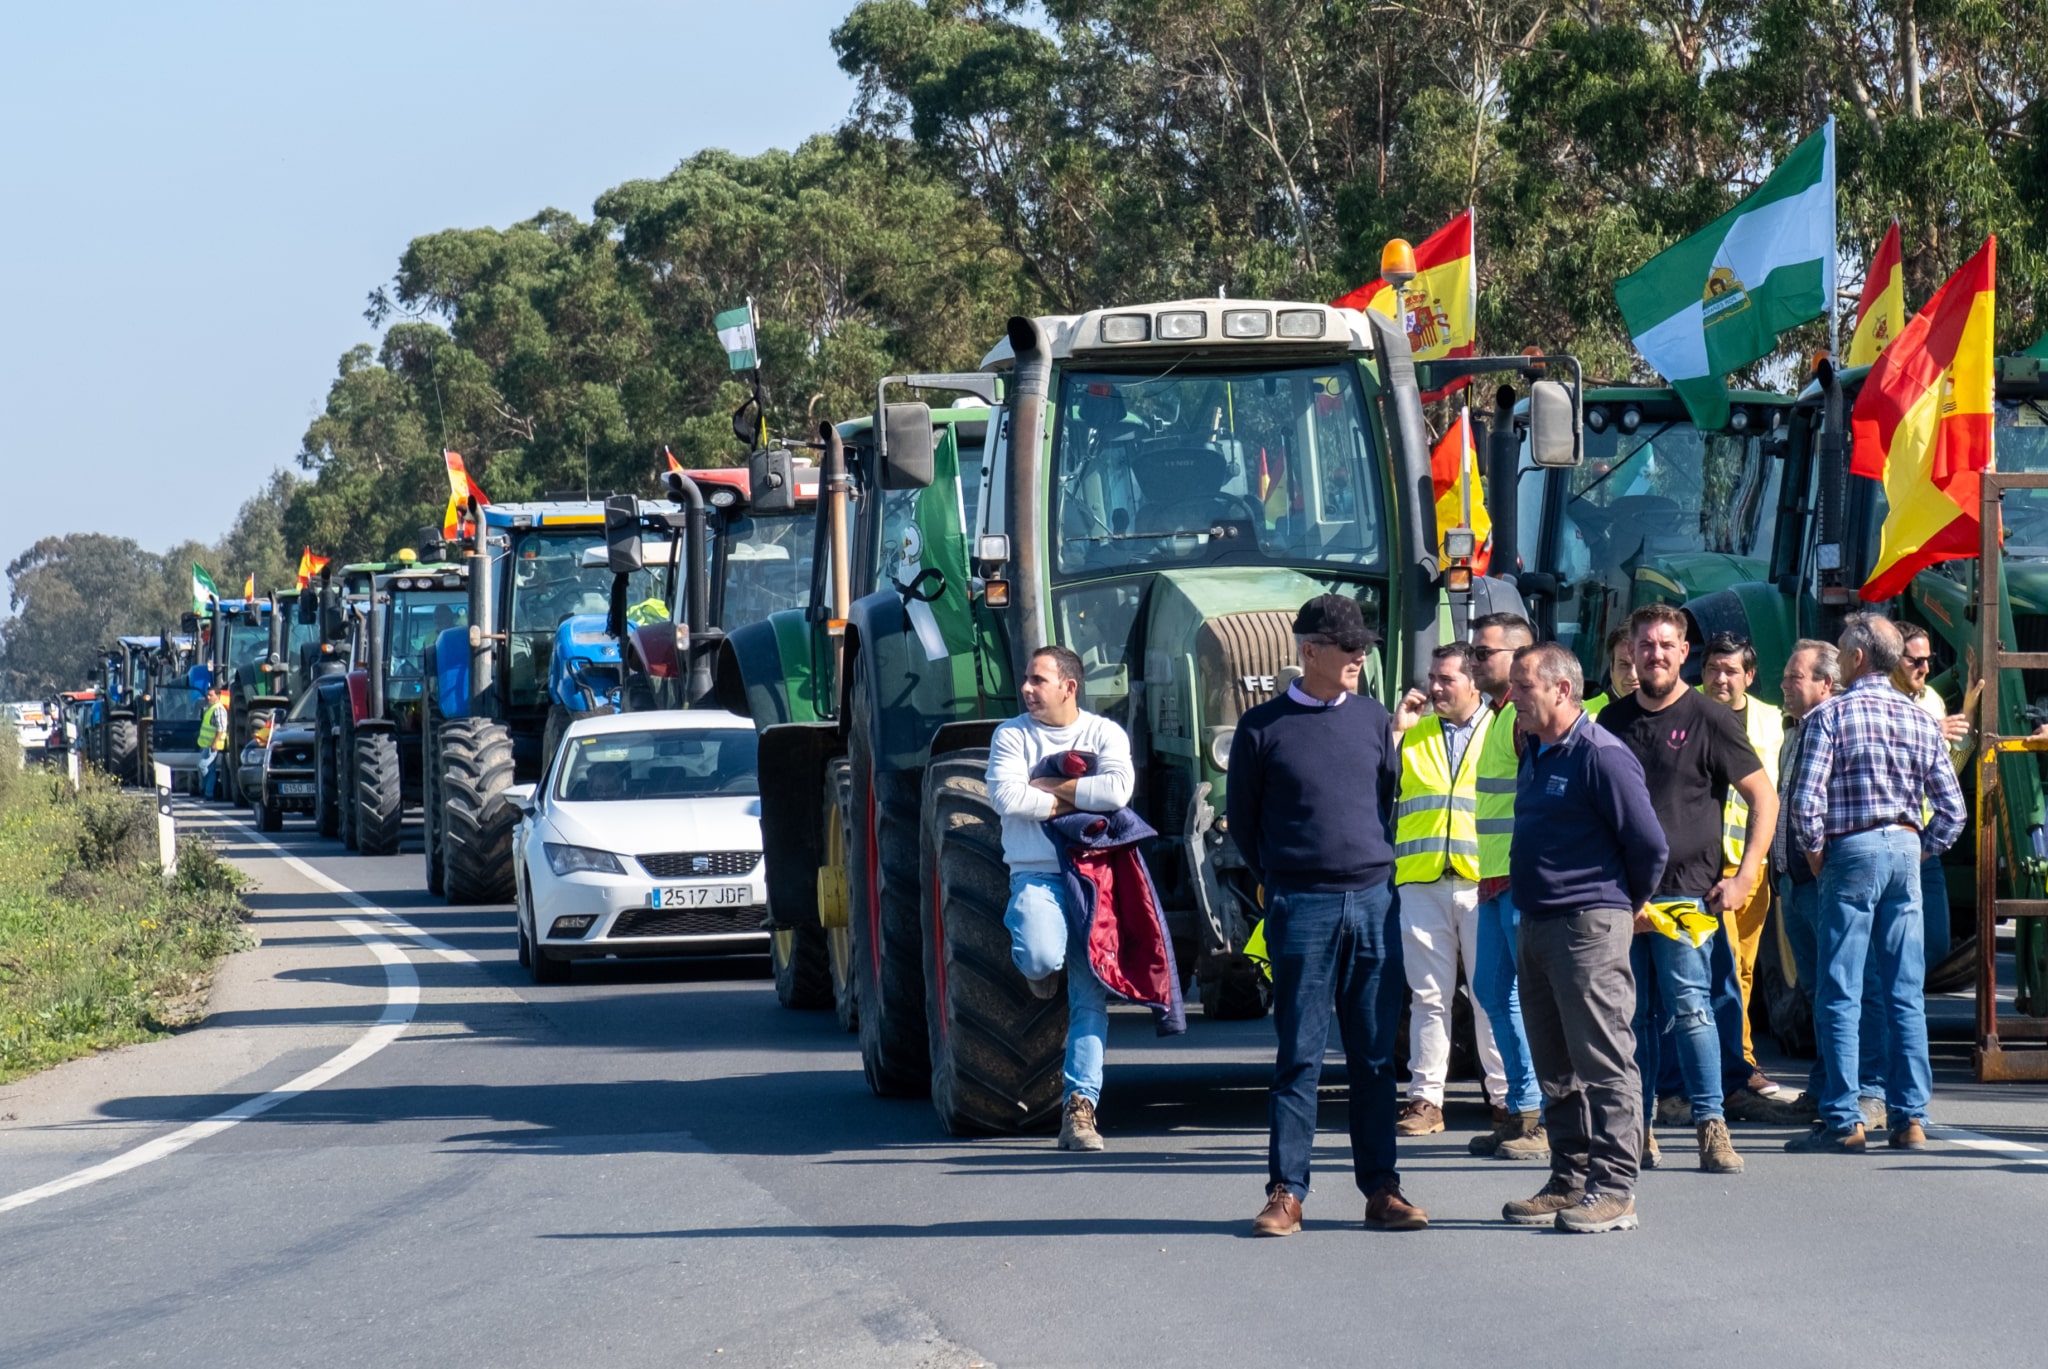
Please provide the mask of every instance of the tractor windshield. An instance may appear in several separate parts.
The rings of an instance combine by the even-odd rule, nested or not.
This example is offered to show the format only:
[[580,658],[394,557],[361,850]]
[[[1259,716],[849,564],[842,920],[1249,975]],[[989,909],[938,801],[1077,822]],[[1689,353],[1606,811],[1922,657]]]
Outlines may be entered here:
[[1209,373],[1175,370],[1154,374],[1067,372],[1058,397],[1052,518],[1059,574],[1088,576],[1134,568],[1223,563],[1328,564],[1376,569],[1384,562],[1378,466],[1362,403],[1354,362],[1276,370]]
[[[2001,402],[1995,406],[1995,451],[1998,470],[2006,472],[2048,472],[2048,400],[2027,399],[2014,402]],[[2007,555],[2048,560],[2048,490],[2009,490],[2002,498]]]
[[438,589],[394,591],[386,631],[387,653],[387,678],[392,681],[411,681],[416,691],[424,678],[426,649],[445,628],[466,626],[468,599],[465,591]]
[[726,562],[721,626],[729,629],[764,620],[775,611],[806,606],[810,589],[814,543],[815,507],[784,515],[735,517],[728,523],[725,535]]
[[1612,424],[1603,432],[1585,431],[1585,463],[1571,472],[1555,571],[1568,584],[1595,579],[1624,594],[1639,566],[1673,554],[1709,552],[1769,560],[1781,462],[1764,460],[1757,437],[1724,432],[1704,433],[1687,421],[1648,422],[1631,434]]
[[235,679],[243,678],[240,672],[248,670],[267,658],[268,648],[267,622],[252,627],[244,623],[237,615],[226,618],[228,637],[228,665]]
[[[509,589],[507,660],[512,708],[543,706],[555,631],[566,618],[577,615],[607,615],[613,578],[603,561],[603,537],[586,532],[569,535],[534,531],[515,534],[509,557],[498,563],[496,572]],[[627,604],[667,603],[667,564],[651,564],[629,577]],[[585,552],[594,548],[600,554],[588,565]],[[507,589],[500,589],[501,605]]]

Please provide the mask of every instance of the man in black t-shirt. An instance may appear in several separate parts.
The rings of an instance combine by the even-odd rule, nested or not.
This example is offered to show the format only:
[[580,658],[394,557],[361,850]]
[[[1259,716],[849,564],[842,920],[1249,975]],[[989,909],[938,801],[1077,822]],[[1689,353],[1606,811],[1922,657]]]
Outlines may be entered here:
[[[1685,685],[1678,673],[1688,653],[1686,616],[1672,605],[1651,605],[1636,610],[1628,621],[1638,690],[1604,708],[1597,723],[1620,739],[1639,761],[1671,855],[1651,906],[1638,911],[1632,958],[1637,985],[1636,1056],[1645,1091],[1645,1167],[1655,1166],[1660,1156],[1652,1130],[1664,1018],[1668,1026],[1692,1103],[1701,1169],[1718,1173],[1742,1172],[1725,1120],[1718,1035],[1712,1011],[1711,938],[1728,933],[1685,917],[1702,911],[1718,921],[1746,904],[1756,887],[1776,825],[1777,795],[1733,711]],[[1749,804],[1744,857],[1735,874],[1722,876],[1722,812],[1731,787]]]

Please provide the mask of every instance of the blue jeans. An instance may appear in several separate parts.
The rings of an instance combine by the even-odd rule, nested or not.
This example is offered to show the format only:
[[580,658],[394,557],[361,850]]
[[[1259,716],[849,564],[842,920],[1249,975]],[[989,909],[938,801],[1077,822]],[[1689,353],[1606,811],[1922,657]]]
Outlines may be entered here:
[[201,752],[199,780],[201,797],[209,802],[215,798],[221,766],[222,752],[209,749]]
[[[1780,908],[1792,952],[1798,989],[1812,1014],[1816,1003],[1818,978],[1817,925],[1820,888],[1818,882],[1798,884],[1784,877],[1780,881]],[[1884,1097],[1884,1043],[1882,998],[1876,993],[1876,979],[1867,966],[1863,984],[1860,1020],[1872,1028],[1859,1033],[1859,1097],[1880,1098]],[[1806,1084],[1807,1094],[1817,1102],[1824,1094],[1824,1064],[1822,1055],[1818,1050]],[[1804,860],[1803,853],[1793,852],[1789,858]]]
[[1044,979],[1066,968],[1069,1019],[1064,1066],[1064,1091],[1099,1103],[1108,1019],[1106,990],[1088,962],[1087,954],[1066,915],[1064,880],[1058,875],[1026,873],[1011,875],[1011,894],[1003,922],[1010,933],[1013,963],[1029,979]]
[[1634,1021],[1636,1059],[1643,1089],[1646,1122],[1654,1117],[1663,1037],[1670,1036],[1696,1124],[1724,1117],[1720,1042],[1713,1009],[1710,945],[1697,947],[1654,932],[1635,934],[1631,950],[1631,967],[1637,987]]
[[1521,1013],[1517,968],[1520,916],[1506,891],[1478,905],[1478,943],[1470,976],[1476,999],[1491,1023],[1506,1082],[1506,1106],[1513,1114],[1539,1111],[1542,1097]]
[[1825,1070],[1820,1116],[1832,1129],[1846,1129],[1863,1121],[1856,1104],[1865,972],[1873,969],[1888,1036],[1885,1046],[1886,1101],[1891,1125],[1926,1119],[1932,1084],[1924,1002],[1924,923],[1920,895],[1921,844],[1917,832],[1896,826],[1829,839],[1818,889],[1816,1037]]
[[1397,901],[1391,883],[1360,891],[1328,892],[1269,890],[1266,929],[1272,971],[1277,1051],[1274,1078],[1269,1093],[1269,1190],[1283,1184],[1298,1200],[1307,1196],[1317,1113],[1317,1092],[1333,1011],[1344,1049],[1349,1080],[1349,1120],[1355,1183],[1367,1195],[1397,1182],[1395,1041],[1401,1007],[1407,991]]
[[[1755,1068],[1744,1055],[1742,1029],[1745,1008],[1733,948],[1733,938],[1727,933],[1724,917],[1724,929],[1704,947],[1709,961],[1712,1009],[1718,1041],[1723,1093],[1732,1094],[1745,1086]],[[1677,1051],[1662,1055],[1656,1091],[1659,1096],[1686,1093]],[[1661,1031],[1670,1028],[1670,1001],[1663,999],[1664,1011],[1655,1025]]]
[[1924,858],[1921,865],[1921,895],[1924,913],[1924,965],[1935,966],[1947,956],[1952,948],[1951,911],[1949,892],[1940,856]]

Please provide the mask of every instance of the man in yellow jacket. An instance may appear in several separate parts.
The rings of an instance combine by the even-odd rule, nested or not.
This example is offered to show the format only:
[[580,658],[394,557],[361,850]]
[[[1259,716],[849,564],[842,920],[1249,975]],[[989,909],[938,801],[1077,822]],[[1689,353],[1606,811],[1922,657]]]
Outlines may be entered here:
[[201,755],[201,769],[200,778],[203,797],[211,802],[218,794],[225,754],[229,745],[230,726],[224,691],[211,685],[206,691],[205,708],[200,724],[198,744]]
[[[1393,720],[1400,743],[1401,771],[1395,811],[1395,883],[1399,897],[1403,958],[1411,996],[1409,1096],[1396,1123],[1397,1134],[1413,1136],[1443,1131],[1442,1103],[1450,1053],[1450,1009],[1461,963],[1476,963],[1480,853],[1477,821],[1479,760],[1496,717],[1476,683],[1468,644],[1454,642],[1434,650],[1427,679],[1428,691],[1409,690]],[[1475,1002],[1474,1018],[1489,1105],[1506,1105],[1505,1075],[1488,1016]]]

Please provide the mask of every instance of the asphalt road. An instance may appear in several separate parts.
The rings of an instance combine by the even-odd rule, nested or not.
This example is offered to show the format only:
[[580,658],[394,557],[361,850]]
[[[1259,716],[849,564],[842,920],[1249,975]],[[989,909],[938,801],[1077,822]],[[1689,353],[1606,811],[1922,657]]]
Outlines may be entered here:
[[[925,1103],[876,1101],[863,1084],[856,1046],[823,1015],[779,1010],[762,961],[580,967],[570,987],[536,989],[517,965],[509,909],[449,909],[421,891],[417,835],[400,858],[355,858],[291,825],[281,846],[435,943],[327,889],[248,830],[188,810],[253,874],[262,947],[229,963],[206,1027],[0,1089],[0,1201],[150,1145],[183,1147],[109,1177],[0,1211],[0,1365],[866,1365],[1695,1364],[2007,1363],[2042,1353],[2034,1290],[2048,1203],[2048,1093],[1968,1085],[1958,1045],[1940,1047],[1937,1121],[1995,1139],[1857,1160],[1784,1156],[1785,1129],[1738,1127],[1749,1173],[1724,1179],[1677,1167],[1644,1176],[1640,1232],[1590,1239],[1501,1225],[1499,1205],[1540,1185],[1542,1168],[1469,1158],[1464,1143],[1479,1122],[1468,1085],[1447,1134],[1403,1143],[1406,1189],[1433,1217],[1423,1234],[1366,1233],[1342,1142],[1342,1064],[1327,1071],[1319,1178],[1301,1237],[1254,1242],[1245,1233],[1262,1197],[1269,1023],[1207,1024],[1163,1045],[1137,1013],[1116,1018],[1103,1114],[1108,1153],[1067,1156],[1043,1139],[950,1142]],[[257,1115],[196,1138],[183,1128],[254,1098]],[[1690,1138],[1666,1132],[1666,1155],[1682,1160]],[[305,1078],[352,1048],[345,1072]]]

